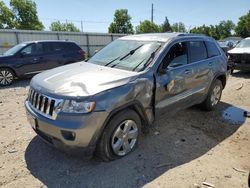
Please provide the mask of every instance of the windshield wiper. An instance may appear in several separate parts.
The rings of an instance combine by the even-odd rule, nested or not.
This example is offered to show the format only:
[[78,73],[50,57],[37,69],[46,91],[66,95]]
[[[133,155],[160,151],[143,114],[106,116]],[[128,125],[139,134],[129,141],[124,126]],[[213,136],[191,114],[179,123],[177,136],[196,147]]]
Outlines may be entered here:
[[[111,64],[115,61],[119,59],[121,61],[127,57],[134,54],[136,50],[137,50],[143,46],[145,44],[143,44],[134,49],[130,51],[130,52],[123,56],[119,56],[112,60],[103,66],[107,66]],[[118,64],[120,63],[118,63],[110,67],[113,67],[117,65]]]
[[109,65],[115,61],[120,58],[120,56],[112,60],[103,66],[108,66]]
[[128,53],[122,57],[120,58],[120,62],[121,61],[127,57],[133,55],[135,52],[136,51],[141,48],[144,44],[141,45],[136,48],[132,50]]
[[148,66],[149,62],[151,62],[151,59],[152,61],[155,56],[156,52],[160,49],[161,45],[158,46],[160,47],[157,47],[155,51],[153,51],[148,59],[146,58],[145,58],[139,63],[137,64],[139,65],[135,65],[137,66],[133,68],[133,72],[134,71],[147,59],[147,60],[144,65],[142,69],[140,71],[144,69]]

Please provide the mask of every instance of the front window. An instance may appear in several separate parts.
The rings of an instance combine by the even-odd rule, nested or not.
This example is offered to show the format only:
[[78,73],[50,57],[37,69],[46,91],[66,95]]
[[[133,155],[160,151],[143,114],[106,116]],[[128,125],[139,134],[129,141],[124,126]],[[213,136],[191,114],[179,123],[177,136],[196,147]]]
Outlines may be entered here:
[[24,43],[20,43],[22,44],[19,44],[11,48],[3,54],[5,55],[3,56],[8,56],[16,54],[19,50],[28,45]]
[[149,64],[161,47],[161,43],[159,42],[140,41],[126,40],[116,40],[105,47],[99,52],[92,57],[89,61],[90,63],[99,64],[97,65],[109,66],[109,67],[138,72],[144,70]]
[[250,39],[245,39],[241,41],[236,47],[237,48],[250,48]]

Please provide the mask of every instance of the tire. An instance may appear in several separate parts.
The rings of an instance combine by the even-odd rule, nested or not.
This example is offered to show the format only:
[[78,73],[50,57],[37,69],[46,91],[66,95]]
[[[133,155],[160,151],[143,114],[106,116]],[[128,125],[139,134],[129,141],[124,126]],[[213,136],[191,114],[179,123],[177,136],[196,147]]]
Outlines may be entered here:
[[14,80],[15,75],[13,71],[11,69],[7,68],[0,68],[0,86],[7,86],[12,84]]
[[215,108],[218,104],[221,98],[223,88],[222,83],[220,80],[216,79],[213,83],[210,88],[207,96],[205,100],[202,104],[203,109],[207,111],[210,111],[215,109]]
[[[134,111],[130,109],[126,109],[118,113],[111,118],[108,124],[105,128],[99,141],[97,145],[96,152],[95,152],[98,158],[102,159],[104,161],[110,161],[121,158],[132,152],[135,148],[138,143],[141,132],[141,120],[138,114]],[[130,133],[131,137],[129,139],[129,135]]]

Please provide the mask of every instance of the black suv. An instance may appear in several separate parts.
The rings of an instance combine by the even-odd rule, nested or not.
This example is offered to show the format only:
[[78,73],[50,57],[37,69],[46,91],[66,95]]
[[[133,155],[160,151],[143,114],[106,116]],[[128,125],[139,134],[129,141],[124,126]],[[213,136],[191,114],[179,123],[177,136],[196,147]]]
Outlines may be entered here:
[[0,86],[4,86],[12,84],[14,78],[18,78],[36,74],[43,71],[63,65],[80,61],[84,60],[85,53],[76,43],[68,41],[32,41],[30,42],[25,42],[17,45],[5,52],[3,56],[0,56]]

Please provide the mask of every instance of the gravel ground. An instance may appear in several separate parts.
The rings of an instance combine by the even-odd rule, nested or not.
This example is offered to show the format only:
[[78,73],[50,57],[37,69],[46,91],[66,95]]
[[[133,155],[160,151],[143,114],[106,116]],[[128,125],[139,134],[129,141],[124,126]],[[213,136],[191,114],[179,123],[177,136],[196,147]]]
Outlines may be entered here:
[[250,110],[250,73],[238,72],[229,78],[228,83],[222,97],[222,101],[216,110],[212,112],[205,112],[195,107],[179,112],[175,116],[157,121],[150,129],[149,133],[143,136],[137,149],[127,157],[108,163],[100,162],[96,159],[84,160],[73,158],[50,147],[38,138],[27,122],[23,103],[26,97],[29,87],[29,80],[17,81],[13,86],[0,89],[0,187],[115,187],[185,187],[208,187],[202,184],[207,183],[216,187],[231,187],[244,188],[248,187],[248,179],[250,167],[250,118],[244,118],[242,114],[244,110]]

